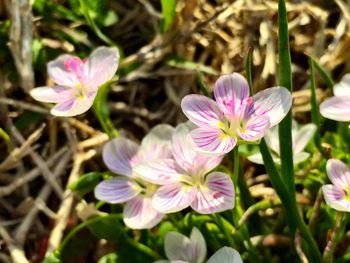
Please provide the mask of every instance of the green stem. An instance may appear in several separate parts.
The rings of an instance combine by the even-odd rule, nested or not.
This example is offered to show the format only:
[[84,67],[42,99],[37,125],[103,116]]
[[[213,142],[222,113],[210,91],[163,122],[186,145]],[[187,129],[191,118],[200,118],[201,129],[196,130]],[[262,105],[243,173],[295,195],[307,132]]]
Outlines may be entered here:
[[246,76],[248,83],[250,92],[250,96],[253,96],[253,91],[252,74],[251,68],[252,62],[252,58],[253,48],[250,47],[248,51],[248,52],[245,63],[246,71]]
[[238,249],[238,247],[233,238],[231,234],[225,226],[222,217],[218,214],[214,214],[216,213],[212,214],[213,219],[220,229],[222,230],[225,237],[230,246],[234,248]]
[[334,80],[332,78],[326,71],[318,62],[317,60],[311,57],[312,61],[313,61],[315,66],[317,70],[320,74],[324,80],[326,84],[329,89],[333,89],[333,87],[335,84]]
[[206,85],[203,80],[201,72],[198,70],[196,73],[196,79],[199,86],[200,90],[204,96],[211,98],[210,97],[210,93],[209,95],[208,89]]
[[8,153],[10,153],[12,151],[14,147],[13,148],[13,144],[9,135],[1,128],[0,129],[0,137],[2,137],[6,144]]
[[311,99],[310,101],[311,105],[311,116],[312,122],[316,125],[317,129],[314,136],[314,141],[316,146],[320,152],[323,156],[323,157],[327,158],[327,154],[321,144],[320,130],[319,109],[317,102],[316,93],[316,86],[314,74],[314,62],[312,58],[309,58],[310,72],[310,79]]
[[285,212],[288,216],[287,217],[287,222],[290,228],[296,229],[298,227],[304,240],[307,241],[304,243],[310,247],[310,251],[312,262],[318,263],[321,262],[321,255],[318,247],[316,242],[313,237],[309,229],[303,220],[301,215],[299,212],[295,198],[292,198],[291,194],[286,184],[282,179],[276,168],[271,155],[269,151],[266,143],[264,139],[262,139],[260,145],[260,150],[263,157],[264,162],[266,170],[270,178],[272,184],[277,193],[281,200],[284,207]]

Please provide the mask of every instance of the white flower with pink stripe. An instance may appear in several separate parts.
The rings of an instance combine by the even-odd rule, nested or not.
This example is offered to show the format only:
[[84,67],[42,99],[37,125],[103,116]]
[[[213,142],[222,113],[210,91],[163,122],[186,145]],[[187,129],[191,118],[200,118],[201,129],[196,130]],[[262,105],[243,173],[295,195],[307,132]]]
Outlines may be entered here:
[[339,83],[335,84],[333,90],[335,96],[327,99],[321,103],[320,107],[320,111],[321,115],[327,118],[338,121],[350,121],[350,74],[346,74]]
[[324,197],[327,204],[334,209],[340,211],[350,212],[350,170],[348,166],[341,161],[336,159],[329,159],[326,167],[328,176],[332,184],[329,184],[322,186]]
[[119,62],[119,54],[117,48],[99,47],[90,54],[89,58],[82,60],[78,57],[66,54],[60,56],[56,59],[48,63],[48,73],[50,77],[57,85],[53,87],[41,87],[33,89],[30,93],[33,98],[42,102],[57,103],[51,110],[51,114],[58,116],[73,116],[81,114],[87,111],[92,105],[97,93],[99,87],[103,84],[112,79],[117,69]]
[[215,84],[214,93],[215,101],[202,95],[188,95],[183,98],[181,105],[183,111],[190,121],[199,126],[190,133],[193,147],[198,151],[209,154],[218,155],[230,152],[236,145],[245,142],[252,142],[260,140],[265,134],[266,130],[278,124],[286,115],[290,109],[292,102],[291,94],[285,87],[275,87],[264,90],[251,97],[249,95],[249,87],[245,78],[237,73],[221,76]]
[[171,148],[171,139],[174,128],[168,125],[158,125],[149,132],[142,141],[140,146],[131,140],[123,138],[117,138],[112,140],[105,145],[103,151],[103,159],[108,168],[113,172],[120,175],[111,179],[105,180],[97,185],[94,192],[97,199],[114,204],[122,203],[126,202],[123,213],[125,224],[131,228],[136,229],[148,229],[153,227],[161,221],[164,215],[153,208],[152,197],[157,188],[157,186],[142,179],[135,171],[135,166],[139,163],[145,161],[151,161],[158,158],[163,159],[172,157]]
[[210,171],[220,164],[222,156],[211,156],[194,151],[190,144],[190,137],[189,139],[190,128],[188,124],[180,124],[176,129],[172,139],[172,148],[173,158],[167,158],[139,163],[134,169],[141,177],[150,182],[161,185],[154,195],[152,202],[154,208],[163,213],[170,213],[179,211],[190,206],[199,213],[204,214],[216,213],[234,208],[234,188],[231,179],[227,174],[220,172],[212,172],[208,174]]

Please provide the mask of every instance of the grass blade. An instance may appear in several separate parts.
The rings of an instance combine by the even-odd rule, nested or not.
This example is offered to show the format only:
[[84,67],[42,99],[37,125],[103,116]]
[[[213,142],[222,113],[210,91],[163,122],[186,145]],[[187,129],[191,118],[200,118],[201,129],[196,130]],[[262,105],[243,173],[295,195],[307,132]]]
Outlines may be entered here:
[[176,12],[175,13],[176,5],[176,0],[161,0],[161,4],[162,14],[163,17],[161,21],[160,28],[161,26],[161,32],[167,32],[168,30],[171,26],[175,18]]
[[248,51],[248,52],[245,63],[246,71],[246,76],[248,83],[250,92],[250,96],[253,96],[253,88],[251,68],[252,62],[252,58],[253,48],[250,47]]

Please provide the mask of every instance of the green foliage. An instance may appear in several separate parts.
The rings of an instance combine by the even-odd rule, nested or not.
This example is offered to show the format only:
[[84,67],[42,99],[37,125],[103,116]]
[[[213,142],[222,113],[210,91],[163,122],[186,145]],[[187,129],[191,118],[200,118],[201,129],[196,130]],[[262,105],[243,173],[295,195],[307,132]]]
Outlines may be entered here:
[[98,263],[118,263],[118,255],[115,253],[111,253],[107,254],[102,257],[98,260]]
[[160,26],[161,30],[163,33],[169,30],[175,18],[176,14],[175,10],[176,8],[176,0],[161,0],[162,14],[162,18]]
[[90,172],[79,177],[78,180],[68,186],[68,188],[76,192],[78,192],[81,196],[92,191],[95,187],[101,180],[101,179],[105,173],[97,172]]

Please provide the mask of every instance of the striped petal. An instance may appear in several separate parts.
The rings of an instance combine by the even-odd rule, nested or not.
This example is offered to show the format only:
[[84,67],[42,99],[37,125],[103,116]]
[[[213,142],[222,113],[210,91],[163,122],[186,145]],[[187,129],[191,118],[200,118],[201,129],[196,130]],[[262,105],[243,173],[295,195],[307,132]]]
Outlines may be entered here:
[[207,128],[196,128],[190,132],[190,136],[192,140],[192,144],[196,151],[214,155],[222,155],[227,153],[231,151],[237,143],[237,139],[224,134],[221,130],[213,128],[205,127]]
[[268,146],[275,154],[279,155],[280,151],[279,143],[278,126],[275,126],[267,130],[264,136],[265,141]]
[[249,87],[247,82],[245,78],[241,75],[237,73],[233,73],[233,74],[221,76],[215,83],[214,94],[216,102],[224,113],[230,116],[243,116],[244,111],[248,101],[249,95]]
[[191,130],[191,126],[187,124],[179,124],[176,128],[172,141],[172,147],[173,155],[177,163],[189,174],[205,174],[213,169],[220,164],[222,160],[222,156],[210,156],[206,154],[200,153],[193,149],[191,139],[189,135]]
[[207,252],[207,248],[205,240],[203,236],[199,230],[195,227],[193,227],[190,237],[192,248],[192,259],[190,262],[198,263],[202,263],[205,260]]
[[118,203],[123,203],[137,196],[143,189],[136,183],[126,178],[120,177],[110,179],[100,182],[95,188],[94,192],[96,199],[115,204]]
[[163,185],[168,184],[173,182],[177,182],[184,178],[184,174],[181,169],[173,159],[158,159],[156,160],[143,162],[137,164],[134,168],[135,173],[143,179],[151,183]]
[[68,61],[72,61],[77,59],[81,60],[77,57],[73,56],[65,54],[66,55],[60,55],[59,57],[52,61],[48,63],[47,67],[49,76],[56,84],[68,87],[74,87],[79,84],[80,84],[80,81],[74,72],[74,71],[71,70],[66,62]]
[[340,82],[334,85],[333,90],[335,96],[350,96],[350,75],[349,73],[344,75]]
[[54,107],[51,110],[51,114],[57,116],[63,116],[67,117],[74,116],[84,113],[90,109],[93,103],[96,93],[95,93],[88,97],[82,99],[76,98],[74,98],[74,97],[66,101],[59,103]]
[[131,200],[126,203],[123,213],[124,217],[124,223],[129,227],[133,229],[149,229],[155,226],[163,219],[164,215],[153,208],[152,203],[152,199],[148,197],[138,196]]
[[234,199],[235,195],[232,181],[228,175],[220,172],[213,172],[207,176],[205,184],[201,186],[194,201],[191,205],[192,208],[199,213],[204,214],[210,214],[220,212],[234,208]]
[[168,259],[170,259],[172,263],[173,261],[174,260],[181,260],[185,261],[192,262],[192,243],[190,239],[182,234],[177,232],[170,232],[166,234],[166,235],[164,243],[165,253]]
[[93,88],[97,88],[108,81],[112,79],[116,72],[118,67],[119,61],[119,53],[117,48],[99,47],[92,52],[89,57],[84,66],[86,74],[87,74],[86,78],[85,85]]
[[260,139],[264,136],[266,131],[270,126],[270,124],[269,117],[267,116],[261,115],[263,116],[255,116],[250,118],[244,126],[246,126],[244,128],[239,130],[238,133],[241,138],[246,141],[256,141]]
[[220,249],[212,256],[210,258],[207,262],[208,263],[243,263],[243,262],[240,255],[235,249],[228,247],[224,247]]
[[321,115],[329,119],[335,120],[338,121],[350,121],[350,96],[343,96],[339,97],[332,97],[328,99],[321,103],[320,107],[320,111]]
[[290,92],[286,88],[282,87],[272,87],[274,88],[269,88],[259,92],[253,96],[253,102],[248,112],[248,116],[253,115],[265,115],[269,116],[270,120],[270,127],[277,125],[286,115],[289,111],[291,107],[292,103],[292,97]]
[[134,142],[128,139],[122,138],[117,138],[112,140],[105,144],[102,155],[104,162],[111,171],[118,174],[128,176],[132,176],[133,172],[133,166],[139,150],[139,146]]
[[327,204],[329,206],[334,209],[339,211],[350,212],[350,202],[346,197],[344,192],[343,189],[337,187],[330,184],[322,186],[322,188],[324,197]]
[[159,211],[163,213],[171,213],[180,211],[189,206],[193,201],[196,195],[197,191],[195,187],[187,185],[180,183],[174,183],[162,186],[161,186],[154,195],[152,202],[153,206]]
[[327,162],[326,168],[328,176],[331,181],[335,187],[343,189],[349,189],[350,187],[350,170],[347,165],[345,165],[342,161],[335,159],[329,159]]
[[188,118],[192,122],[197,125],[201,127],[202,126],[206,127],[208,126],[213,127],[217,127],[223,115],[217,105],[215,101],[204,96],[200,95],[188,95],[183,98],[181,103],[181,107],[184,113]]
[[72,90],[69,88],[57,86],[55,87],[41,87],[35,88],[30,91],[30,95],[36,100],[43,102],[55,103],[59,103],[64,102],[74,97],[72,95]]
[[293,139],[293,153],[299,153],[304,150],[304,149],[313,137],[315,133],[317,128],[316,125],[311,123],[311,124],[304,125],[301,129],[298,130],[294,138]]

